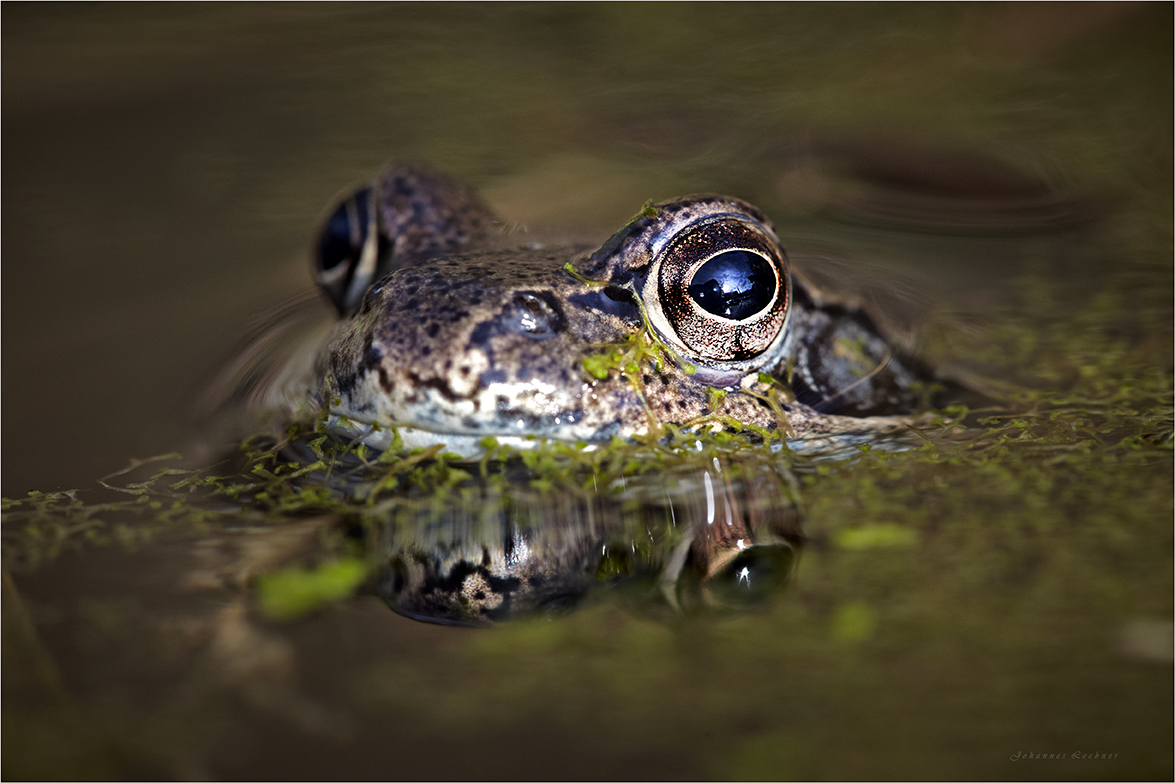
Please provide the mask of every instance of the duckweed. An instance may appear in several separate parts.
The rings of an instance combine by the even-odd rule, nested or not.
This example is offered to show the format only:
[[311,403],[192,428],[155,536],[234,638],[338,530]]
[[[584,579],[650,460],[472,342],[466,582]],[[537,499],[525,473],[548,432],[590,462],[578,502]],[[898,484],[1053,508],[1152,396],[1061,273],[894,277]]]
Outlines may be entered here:
[[256,588],[260,609],[267,618],[278,620],[290,620],[304,615],[330,603],[350,596],[369,574],[367,561],[356,558],[347,558],[327,562],[313,569],[288,568],[263,574],[257,579]]

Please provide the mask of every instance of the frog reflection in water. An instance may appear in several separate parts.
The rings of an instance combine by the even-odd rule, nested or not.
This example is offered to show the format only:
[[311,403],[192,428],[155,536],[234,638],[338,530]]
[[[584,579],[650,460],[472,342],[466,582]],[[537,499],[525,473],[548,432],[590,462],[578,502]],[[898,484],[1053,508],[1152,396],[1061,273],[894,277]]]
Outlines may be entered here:
[[395,611],[421,621],[480,626],[532,613],[568,610],[598,586],[613,589],[642,603],[683,612],[709,608],[728,611],[751,607],[770,597],[789,580],[802,537],[795,507],[782,498],[769,474],[743,475],[734,479],[715,468],[690,486],[689,476],[658,476],[655,492],[646,494],[639,503],[608,493],[587,499],[564,493],[513,492],[508,503],[490,501],[495,514],[455,504],[442,515],[419,519],[415,525],[393,519],[367,538],[382,563],[374,588]]
[[598,248],[530,243],[526,234],[508,234],[469,188],[440,172],[417,165],[386,168],[372,183],[343,198],[325,223],[316,250],[316,275],[343,319],[319,357],[317,399],[329,412],[328,427],[341,437],[384,450],[399,435],[405,448],[439,445],[463,457],[475,457],[484,438],[525,448],[535,437],[595,444],[657,432],[663,426],[745,429],[784,434],[792,451],[827,452],[910,437],[905,416],[925,403],[933,376],[920,362],[896,349],[865,312],[830,300],[796,276],[767,216],[745,201],[718,195],[694,195],[650,205]]
[[[694,195],[650,205],[599,247],[537,243],[528,234],[508,233],[468,187],[440,172],[420,166],[396,166],[342,199],[330,214],[316,244],[315,273],[342,318],[318,355],[314,396],[327,412],[327,428],[340,438],[384,450],[400,439],[405,448],[438,446],[467,458],[478,456],[483,439],[525,448],[544,438],[601,446],[614,439],[705,429],[741,429],[800,453],[835,454],[865,442],[900,447],[911,441],[908,423],[935,379],[921,363],[897,349],[862,311],[830,300],[796,276],[767,216],[745,201],[718,195]],[[756,589],[785,577],[800,530],[793,505],[774,495],[757,505],[744,482],[725,483],[718,463],[705,474],[704,495],[695,469],[692,491],[643,502],[635,533],[621,505],[601,497],[591,509],[581,500],[520,516],[518,499],[501,504],[489,527],[462,523],[464,510],[408,534],[392,523],[380,543],[386,565],[378,589],[394,609],[417,619],[475,624],[569,603],[588,588],[626,538],[655,540],[649,520],[675,519],[676,532],[660,536],[664,549],[628,572],[655,570],[671,604],[687,561],[701,571],[707,597],[723,582]]]

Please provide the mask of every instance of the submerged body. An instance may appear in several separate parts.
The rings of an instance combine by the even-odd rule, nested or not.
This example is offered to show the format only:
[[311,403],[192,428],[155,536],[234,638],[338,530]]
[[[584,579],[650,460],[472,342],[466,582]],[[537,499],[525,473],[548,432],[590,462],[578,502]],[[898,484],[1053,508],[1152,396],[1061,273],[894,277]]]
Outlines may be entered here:
[[382,450],[399,440],[407,447],[441,445],[463,456],[475,456],[484,437],[524,447],[538,437],[595,444],[659,432],[663,427],[749,429],[768,439],[780,435],[793,450],[829,450],[908,437],[908,416],[925,404],[934,377],[921,363],[897,350],[864,311],[832,302],[795,275],[767,217],[747,202],[719,195],[696,195],[648,206],[600,247],[535,243],[525,234],[505,234],[474,193],[445,174],[421,167],[393,167],[337,205],[322,232],[315,259],[318,278],[342,317],[317,359],[315,398],[328,412],[328,429]]

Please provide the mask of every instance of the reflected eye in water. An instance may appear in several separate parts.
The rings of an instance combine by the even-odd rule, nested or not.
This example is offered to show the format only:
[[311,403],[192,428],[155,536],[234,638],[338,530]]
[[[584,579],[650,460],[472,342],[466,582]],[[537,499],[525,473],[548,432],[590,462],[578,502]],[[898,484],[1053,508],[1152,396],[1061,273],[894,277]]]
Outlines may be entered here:
[[707,603],[717,607],[734,609],[747,608],[760,604],[786,585],[790,578],[795,564],[795,550],[787,543],[750,546],[737,551],[733,556],[713,569],[704,584],[704,597]]

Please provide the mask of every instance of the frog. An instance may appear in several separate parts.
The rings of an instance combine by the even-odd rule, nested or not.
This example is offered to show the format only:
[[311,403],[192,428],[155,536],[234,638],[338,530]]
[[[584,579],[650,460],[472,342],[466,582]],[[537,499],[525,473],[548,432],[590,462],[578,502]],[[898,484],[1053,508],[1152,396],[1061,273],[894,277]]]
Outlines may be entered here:
[[794,267],[767,214],[734,196],[702,193],[649,203],[603,242],[550,240],[502,221],[471,186],[444,171],[419,163],[395,163],[335,198],[316,236],[312,252],[312,274],[339,318],[317,354],[309,394],[333,436],[378,450],[440,447],[462,459],[477,458],[489,443],[525,449],[550,440],[596,449],[614,441],[702,431],[738,431],[782,449],[811,454],[836,454],[866,445],[901,449],[919,441],[912,433],[939,383],[932,369],[888,334],[865,308],[823,292]]

